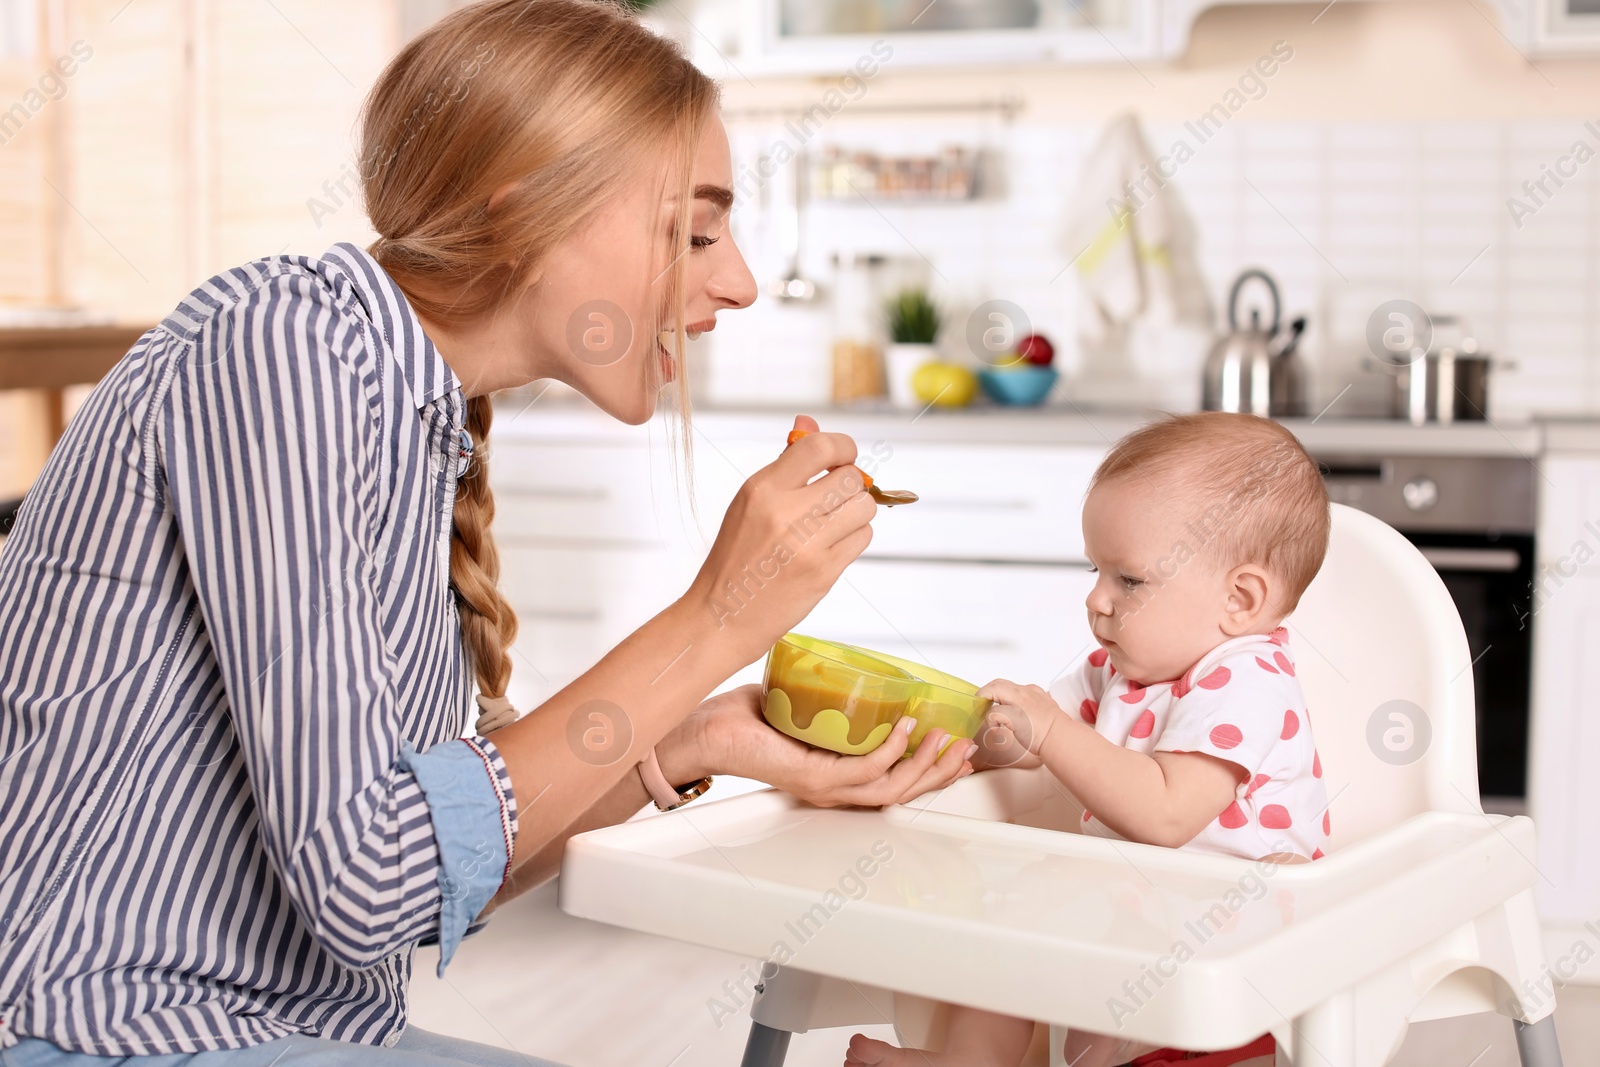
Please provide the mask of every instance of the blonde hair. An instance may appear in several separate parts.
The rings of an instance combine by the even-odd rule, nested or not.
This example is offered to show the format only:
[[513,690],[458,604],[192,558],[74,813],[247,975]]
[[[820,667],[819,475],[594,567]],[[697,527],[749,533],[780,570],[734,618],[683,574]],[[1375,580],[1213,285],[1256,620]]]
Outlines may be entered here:
[[[491,314],[527,286],[554,247],[579,228],[657,152],[672,160],[679,199],[673,246],[687,242],[691,218],[693,166],[702,129],[719,105],[717,87],[691,64],[676,44],[647,30],[621,4],[602,0],[482,0],[451,12],[409,42],[384,71],[366,100],[361,122],[362,186],[368,214],[378,237],[369,250],[424,318],[454,326]],[[483,698],[503,697],[511,669],[508,651],[517,631],[515,612],[498,590],[499,560],[490,529],[495,509],[487,474],[491,397],[470,397],[466,427],[474,442],[474,459],[456,485],[449,577],[457,597],[463,638]],[[683,258],[675,255],[667,285],[679,372],[677,403],[686,440],[687,420]]]
[[1228,568],[1247,562],[1261,563],[1283,579],[1284,588],[1273,608],[1287,615],[1318,572],[1326,554],[1330,528],[1329,498],[1319,468],[1292,433],[1276,422],[1253,415],[1216,412],[1169,415],[1124,437],[1115,444],[1092,476],[1090,490],[1105,482],[1144,478],[1158,490],[1167,490],[1195,511],[1185,528],[1217,552],[1217,559]]

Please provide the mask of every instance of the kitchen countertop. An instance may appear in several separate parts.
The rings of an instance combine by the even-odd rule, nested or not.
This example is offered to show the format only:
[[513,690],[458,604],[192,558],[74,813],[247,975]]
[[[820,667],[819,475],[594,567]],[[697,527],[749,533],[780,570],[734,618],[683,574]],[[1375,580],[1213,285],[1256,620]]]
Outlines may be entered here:
[[[849,433],[863,441],[1067,445],[1103,448],[1153,418],[1156,414],[1055,407],[1021,409],[984,406],[953,411],[931,410],[920,413],[886,408],[806,408],[827,428]],[[1395,419],[1281,419],[1311,452],[1320,455],[1433,455],[1532,458],[1549,448],[1600,452],[1600,418],[1468,423],[1414,427]],[[646,427],[630,427],[609,419],[581,398],[534,399],[532,395],[509,394],[497,399],[495,433],[511,438],[562,439],[616,443],[641,442],[660,431],[661,416]],[[795,409],[773,407],[697,408],[694,417],[699,431],[714,439],[780,438],[791,423]]]

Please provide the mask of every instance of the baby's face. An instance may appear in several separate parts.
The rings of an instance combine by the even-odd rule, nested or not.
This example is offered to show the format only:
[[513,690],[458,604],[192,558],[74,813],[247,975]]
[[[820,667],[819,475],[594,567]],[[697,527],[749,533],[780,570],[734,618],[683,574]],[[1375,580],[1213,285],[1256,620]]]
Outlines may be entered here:
[[1100,484],[1089,495],[1082,514],[1086,555],[1097,571],[1095,584],[1086,600],[1089,626],[1118,673],[1147,685],[1178,678],[1204,654],[1232,635],[1224,629],[1230,612],[1238,608],[1228,567],[1220,567],[1201,541],[1202,532],[1192,520],[1200,509],[1173,497],[1162,482],[1150,483],[1136,475]]

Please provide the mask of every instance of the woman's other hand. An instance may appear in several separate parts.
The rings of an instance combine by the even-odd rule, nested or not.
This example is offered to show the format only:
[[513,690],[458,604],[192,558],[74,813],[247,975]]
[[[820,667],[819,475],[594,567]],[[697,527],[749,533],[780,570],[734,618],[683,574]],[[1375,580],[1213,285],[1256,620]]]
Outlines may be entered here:
[[862,474],[853,464],[857,446],[847,435],[818,432],[814,420],[800,415],[795,428],[810,431],[746,481],[730,505],[713,546],[685,599],[706,611],[719,631],[727,631],[747,662],[753,661],[810,612],[850,562],[859,556],[871,540],[876,504],[865,491]]
[[[818,807],[857,806],[875,807],[907,802],[928,791],[945,787],[974,770],[965,757],[973,743],[959,738],[936,755],[947,734],[942,730],[930,731],[911,758],[899,761],[910,741],[902,720],[878,748],[862,756],[844,756],[808,745],[772,728],[761,715],[761,686],[750,684],[710,698],[686,719],[680,730],[684,743],[705,746],[697,766],[766,782]],[[686,758],[685,767],[697,761]]]

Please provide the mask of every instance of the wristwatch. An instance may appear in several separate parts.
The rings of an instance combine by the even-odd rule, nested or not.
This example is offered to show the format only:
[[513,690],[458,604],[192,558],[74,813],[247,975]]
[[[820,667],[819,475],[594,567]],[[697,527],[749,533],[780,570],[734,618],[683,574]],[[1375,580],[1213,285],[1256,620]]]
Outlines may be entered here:
[[641,780],[660,811],[669,811],[682,806],[704,794],[712,786],[712,776],[708,775],[684,786],[674,786],[668,783],[660,767],[653,747],[637,765]]

